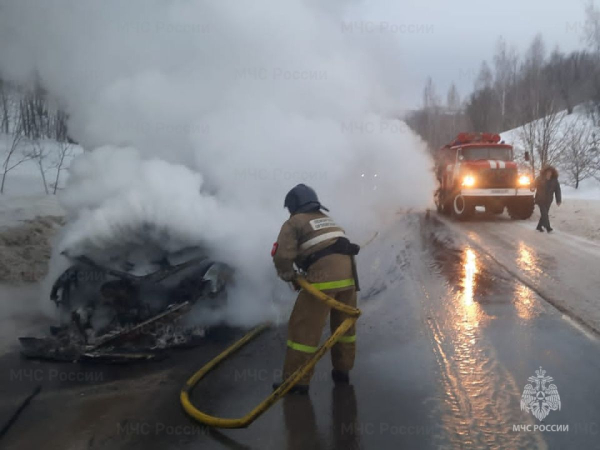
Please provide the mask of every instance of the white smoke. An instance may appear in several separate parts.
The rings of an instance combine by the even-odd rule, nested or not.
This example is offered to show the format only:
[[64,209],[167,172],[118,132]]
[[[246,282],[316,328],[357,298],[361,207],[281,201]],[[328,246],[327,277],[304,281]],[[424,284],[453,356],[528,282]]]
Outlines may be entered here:
[[[105,0],[98,2],[75,0],[0,0],[0,75],[17,81],[32,80],[35,75],[70,114],[70,135],[90,151],[74,163],[69,184],[62,200],[71,221],[56,252],[84,253],[136,242],[140,225],[152,224],[157,233],[150,237],[170,250],[193,243],[204,245],[214,258],[235,266],[241,286],[225,319],[235,323],[251,323],[268,315],[276,281],[268,251],[286,217],[282,200],[290,188],[301,181],[315,188],[324,204],[358,243],[400,208],[428,205],[434,185],[424,144],[401,122],[385,114],[396,94],[384,80],[393,78],[385,70],[396,65],[372,55],[393,55],[391,50],[372,52],[373,46],[391,44],[346,32],[342,24],[355,13],[353,1],[335,3],[300,0],[257,0],[248,5],[234,0],[205,1],[197,0]],[[52,275],[60,268],[56,262]]]

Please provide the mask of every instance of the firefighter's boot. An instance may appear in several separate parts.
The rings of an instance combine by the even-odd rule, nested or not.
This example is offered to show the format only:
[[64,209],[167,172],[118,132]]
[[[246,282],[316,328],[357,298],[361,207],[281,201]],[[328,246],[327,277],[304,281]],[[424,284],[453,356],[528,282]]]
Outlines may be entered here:
[[335,369],[333,369],[331,373],[332,378],[336,385],[337,384],[349,384],[350,381],[349,376],[349,372]]

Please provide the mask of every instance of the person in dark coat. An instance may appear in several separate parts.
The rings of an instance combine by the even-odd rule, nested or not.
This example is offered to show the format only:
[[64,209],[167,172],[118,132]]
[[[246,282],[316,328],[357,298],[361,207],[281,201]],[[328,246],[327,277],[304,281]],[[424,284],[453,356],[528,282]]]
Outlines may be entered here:
[[553,166],[546,166],[541,172],[539,176],[536,180],[536,187],[535,202],[539,207],[541,216],[537,228],[538,231],[543,232],[545,228],[548,233],[552,232],[553,230],[550,225],[549,216],[549,209],[555,197],[556,199],[557,205],[560,206],[562,201],[561,188],[558,179],[558,172]]

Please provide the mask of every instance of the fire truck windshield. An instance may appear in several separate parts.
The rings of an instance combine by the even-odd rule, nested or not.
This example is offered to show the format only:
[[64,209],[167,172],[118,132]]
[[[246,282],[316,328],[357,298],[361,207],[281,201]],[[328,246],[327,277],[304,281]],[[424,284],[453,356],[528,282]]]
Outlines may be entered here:
[[468,148],[464,148],[461,150],[462,154],[464,160],[495,160],[508,161],[512,160],[512,152],[510,148],[494,147],[470,147]]

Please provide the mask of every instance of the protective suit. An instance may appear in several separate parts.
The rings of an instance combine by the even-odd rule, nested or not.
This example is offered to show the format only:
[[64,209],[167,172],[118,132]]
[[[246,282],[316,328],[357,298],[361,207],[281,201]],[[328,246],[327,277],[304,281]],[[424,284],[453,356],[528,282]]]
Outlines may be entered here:
[[[295,275],[294,264],[305,272],[306,279],[314,286],[337,300],[350,306],[356,307],[357,297],[357,282],[353,254],[358,253],[358,247],[348,241],[342,228],[321,211],[322,207],[313,191],[306,186],[300,185],[300,200],[291,204],[286,196],[286,204],[292,215],[283,225],[272,251],[272,257],[278,274],[284,281],[292,281]],[[300,291],[290,318],[288,328],[287,350],[283,373],[284,379],[288,377],[317,351],[326,320],[330,315],[331,331],[335,330],[345,318],[344,314],[327,306],[304,291]],[[333,347],[331,353],[334,370],[345,374],[353,368],[355,356],[356,327],[352,327]],[[309,373],[297,384],[308,386],[313,373]],[[304,189],[310,189],[311,193]]]

